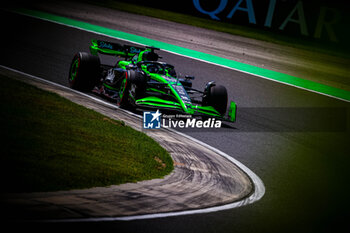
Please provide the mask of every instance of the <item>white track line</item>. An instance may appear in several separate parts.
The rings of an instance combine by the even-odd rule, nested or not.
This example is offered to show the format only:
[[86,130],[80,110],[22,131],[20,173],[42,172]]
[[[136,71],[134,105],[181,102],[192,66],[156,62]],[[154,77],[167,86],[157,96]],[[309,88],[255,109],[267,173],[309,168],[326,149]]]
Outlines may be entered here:
[[[193,210],[173,212],[153,214],[137,215],[133,216],[119,217],[104,217],[90,218],[68,219],[48,220],[44,222],[89,222],[112,221],[124,221],[137,220],[170,217],[186,215],[209,213],[214,212],[236,208],[242,206],[253,203],[261,199],[265,193],[265,187],[261,179],[253,172],[247,167],[237,160],[225,153],[201,141],[190,136],[177,131],[173,129],[167,129],[199,144],[217,153],[228,160],[233,163],[243,171],[249,176],[254,186],[254,190],[252,194],[248,197],[242,200],[232,203],[214,207]],[[100,103],[127,113],[136,117],[141,118],[141,116],[137,115],[126,110],[122,109],[117,106],[102,100],[78,91],[72,89],[62,85],[49,81],[42,78],[19,71],[15,69],[0,65],[1,68],[26,76],[32,79],[58,87],[67,91],[76,93]]]

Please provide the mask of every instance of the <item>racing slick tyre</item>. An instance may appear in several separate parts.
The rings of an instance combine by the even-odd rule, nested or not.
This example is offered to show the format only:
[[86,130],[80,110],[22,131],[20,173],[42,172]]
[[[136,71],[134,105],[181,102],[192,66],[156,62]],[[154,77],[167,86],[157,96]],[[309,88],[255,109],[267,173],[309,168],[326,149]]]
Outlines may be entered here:
[[124,91],[123,90],[123,95],[120,101],[120,106],[125,107],[127,107],[134,103],[137,99],[139,99],[143,97],[146,91],[147,79],[143,73],[132,70],[128,70],[127,73],[126,85]]
[[100,72],[100,60],[98,56],[91,55],[85,52],[78,52],[74,57],[71,64],[69,74],[69,84],[71,88],[81,91],[88,91],[92,90],[99,80]]
[[227,91],[225,87],[224,86],[216,85],[212,85],[207,89],[205,90],[206,94],[205,99],[203,99],[203,104],[207,106],[211,106],[215,108],[221,115],[224,115],[226,111],[227,107],[227,101],[228,103],[227,96]]

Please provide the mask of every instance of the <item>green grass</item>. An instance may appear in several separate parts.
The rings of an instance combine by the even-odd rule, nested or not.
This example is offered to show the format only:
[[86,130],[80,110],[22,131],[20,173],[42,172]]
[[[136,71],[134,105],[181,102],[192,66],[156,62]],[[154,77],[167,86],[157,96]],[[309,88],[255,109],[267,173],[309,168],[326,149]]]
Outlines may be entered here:
[[123,122],[110,119],[98,113],[71,102],[57,95],[0,75],[0,103],[1,113],[0,120],[2,136],[1,145],[0,169],[2,190],[6,192],[29,192],[77,189],[106,186],[163,177],[171,172],[173,168],[173,163],[169,154],[152,139],[143,133],[126,126]]
[[309,38],[303,38],[293,37],[261,29],[238,25],[237,24],[221,22],[217,21],[169,11],[143,6],[122,2],[110,0],[99,1],[83,0],[79,0],[90,3],[126,12],[148,16],[162,19],[170,21],[194,26],[231,34],[245,37],[260,40],[291,47],[314,51],[347,58],[349,57],[349,47],[340,46],[336,43],[325,43]]

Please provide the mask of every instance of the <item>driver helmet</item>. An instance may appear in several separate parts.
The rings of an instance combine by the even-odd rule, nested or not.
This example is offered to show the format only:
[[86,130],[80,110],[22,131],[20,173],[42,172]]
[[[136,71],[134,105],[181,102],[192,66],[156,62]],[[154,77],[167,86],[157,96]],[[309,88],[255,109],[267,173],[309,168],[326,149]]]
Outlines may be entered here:
[[143,53],[142,58],[143,61],[158,61],[159,55],[152,51],[147,51]]

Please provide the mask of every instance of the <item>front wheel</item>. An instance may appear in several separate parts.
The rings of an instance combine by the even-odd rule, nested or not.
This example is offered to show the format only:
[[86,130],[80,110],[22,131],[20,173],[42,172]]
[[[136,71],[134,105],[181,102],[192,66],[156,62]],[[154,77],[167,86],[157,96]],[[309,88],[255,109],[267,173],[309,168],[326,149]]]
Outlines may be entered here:
[[122,94],[120,102],[120,106],[124,107],[128,107],[138,99],[142,98],[146,92],[147,78],[140,72],[132,70],[128,70],[127,72],[126,70],[126,78],[122,85]]
[[203,105],[210,106],[214,107],[221,115],[224,115],[226,112],[228,99],[227,101],[227,91],[225,87],[224,86],[216,85],[210,85],[206,88],[205,92],[205,96],[203,98]]
[[68,82],[69,80],[69,86],[74,89],[81,91],[88,91],[92,90],[99,80],[100,68],[100,60],[98,56],[91,55],[85,52],[78,52],[74,57],[71,64],[70,68]]

